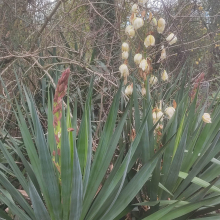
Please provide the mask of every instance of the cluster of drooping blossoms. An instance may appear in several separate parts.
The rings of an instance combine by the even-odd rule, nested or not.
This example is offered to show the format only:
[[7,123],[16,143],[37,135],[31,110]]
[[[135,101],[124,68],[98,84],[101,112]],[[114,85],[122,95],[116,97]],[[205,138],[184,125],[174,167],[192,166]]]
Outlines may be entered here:
[[162,123],[165,115],[167,117],[165,118],[171,119],[173,116],[175,112],[175,108],[173,108],[177,106],[171,107],[173,106],[168,107],[164,110],[164,114],[162,111],[162,101],[160,102],[160,106],[158,109],[157,107],[152,110],[152,112],[153,124],[154,124],[158,123],[156,127],[154,132],[159,136],[157,137],[161,136],[161,130],[163,129],[163,125]]
[[[58,156],[60,156],[61,138],[61,127],[62,109],[62,100],[63,98],[66,94],[68,83],[68,79],[70,74],[70,70],[68,67],[62,74],[59,80],[58,81],[57,86],[55,92],[54,100],[53,105],[53,116],[54,114],[53,124],[55,136],[55,138],[57,146],[57,152]],[[54,150],[53,155],[53,160],[55,163],[55,157],[56,153]],[[58,169],[59,171],[59,165],[57,164],[55,164]]]
[[[125,32],[127,36],[131,39],[135,37],[136,31],[144,26],[145,11],[141,12],[141,7],[146,5],[147,0],[138,0],[138,4],[134,4],[131,9],[130,25],[125,28]],[[151,59],[150,57],[143,57],[142,53],[138,53],[134,55],[134,61],[138,68],[141,77],[145,82],[147,75],[151,74],[149,82],[152,87],[158,83],[158,78],[152,74],[152,70]],[[121,75],[124,79],[124,84],[127,84],[128,80],[127,79],[129,75],[128,62],[127,60],[129,55],[129,45],[126,41],[122,45],[122,60],[126,60],[119,68]],[[162,17],[158,20],[151,15],[149,17],[151,26],[156,27],[158,33],[161,34],[164,32],[166,23]],[[153,36],[152,32],[148,32],[152,34],[150,34],[145,38],[144,42],[144,46],[147,48],[155,46],[156,41],[154,36]],[[171,45],[177,42],[177,37],[171,32],[166,38],[167,44]],[[161,55],[159,60],[160,62],[166,59],[166,50],[163,44],[161,50]],[[166,71],[167,70],[163,70],[161,74],[161,79],[164,81],[168,81],[168,75]],[[143,87],[142,92],[143,95],[147,94]]]
[[[126,85],[128,81],[129,72],[128,65],[128,61],[127,61],[129,54],[129,43],[130,39],[135,40],[136,32],[144,26],[145,19],[145,12],[141,12],[141,7],[144,6],[148,2],[145,0],[139,0],[138,4],[134,4],[131,9],[130,24],[125,29],[125,33],[129,39],[122,44],[122,59],[124,62],[119,68],[120,73],[124,80],[124,84]],[[157,77],[152,74],[153,70],[151,63],[151,58],[147,56],[145,58],[141,52],[137,51],[137,52],[134,56],[134,62],[139,70],[139,73],[144,82],[149,75],[149,82],[150,86],[155,86],[159,81]],[[160,121],[157,126],[156,130],[159,130],[163,128],[162,122],[164,117],[171,119],[175,112],[176,106],[172,107],[173,106],[167,107],[162,113],[162,100],[159,108],[154,108],[152,113],[154,125],[159,119]],[[158,21],[150,12],[149,20],[152,27],[156,29],[159,34],[163,34],[165,30],[166,22],[162,17]],[[147,49],[155,47],[156,41],[154,35],[155,32],[149,31],[149,33],[144,40],[144,45],[142,46]],[[168,45],[172,45],[177,42],[177,38],[175,34],[169,32],[169,35],[165,37]],[[161,51],[160,58],[158,62],[161,62],[167,58],[166,50],[163,44],[160,50]],[[160,77],[162,81],[168,81],[169,77],[167,71],[163,68],[161,72],[161,77]],[[129,84],[125,89],[125,93],[128,97],[132,95],[133,91],[133,84]],[[141,92],[143,97],[146,95],[146,89],[143,82]],[[130,55],[132,54],[130,51]]]

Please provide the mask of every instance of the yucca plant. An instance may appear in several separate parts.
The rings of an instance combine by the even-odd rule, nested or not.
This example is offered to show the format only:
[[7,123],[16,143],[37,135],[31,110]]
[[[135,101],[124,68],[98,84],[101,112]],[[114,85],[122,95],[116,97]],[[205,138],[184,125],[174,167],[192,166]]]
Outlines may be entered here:
[[[0,216],[5,219],[10,219],[14,216],[19,219],[78,219],[82,220],[117,219],[123,219],[132,217],[136,219],[193,219],[199,216],[209,219],[216,219],[220,216],[213,212],[220,207],[219,166],[219,134],[220,121],[218,117],[220,106],[215,103],[214,109],[211,103],[207,106],[207,99],[203,100],[199,94],[197,85],[192,92],[186,84],[187,77],[184,67],[177,79],[173,82],[172,87],[165,85],[168,89],[162,87],[151,95],[148,80],[145,84],[146,93],[143,97],[140,93],[141,90],[137,83],[133,80],[133,91],[126,104],[122,99],[122,82],[114,99],[96,150],[92,151],[91,113],[93,80],[90,85],[82,119],[79,128],[77,124],[77,100],[71,115],[68,101],[66,110],[62,104],[62,97],[66,94],[69,70],[65,71],[58,82],[53,103],[48,96],[48,125],[46,130],[41,126],[36,106],[30,92],[24,89],[25,99],[18,100],[14,112],[16,116],[23,139],[19,141],[7,135],[0,144],[1,151],[10,167],[1,166],[2,171],[0,175],[1,191],[0,198],[2,205]],[[162,116],[156,122],[153,116],[159,101],[163,96],[163,103],[160,110],[161,112],[174,100],[175,113],[170,118]],[[24,199],[20,192],[10,181],[11,176],[16,177],[22,188],[28,194],[28,201]],[[205,124],[202,120],[203,111],[211,112],[212,124]],[[25,169],[21,172],[13,158],[14,154],[18,155]],[[107,179],[106,173],[111,162],[113,162],[113,168]],[[120,152],[116,160],[113,156],[116,148]],[[116,113],[120,109],[124,114],[119,117]],[[8,215],[4,210],[7,206],[10,211]],[[23,89],[19,88],[21,94]]]
[[[123,115],[119,118],[117,114],[121,97],[122,83],[114,99],[101,135],[99,139],[99,143],[95,152],[92,151],[91,108],[93,80],[91,81],[82,119],[79,128],[77,126],[77,101],[75,101],[74,109],[71,115],[68,102],[65,110],[62,103],[62,97],[66,94],[68,78],[70,72],[66,69],[58,82],[53,103],[48,97],[48,120],[47,131],[42,126],[38,114],[36,106],[30,92],[24,88],[24,92],[20,87],[20,92],[25,94],[25,99],[17,100],[17,104],[14,110],[22,136],[23,147],[16,140],[9,136],[5,140],[4,142],[0,142],[0,148],[11,169],[11,173],[4,172],[0,172],[0,180],[1,186],[0,201],[9,208],[11,215],[1,210],[0,216],[5,219],[13,219],[12,215],[19,219],[45,219],[81,219],[117,219],[126,214],[126,210],[130,203],[140,190],[144,184],[150,177],[162,153],[163,148],[143,163],[143,167],[131,180],[127,179],[127,173],[133,166],[139,156],[137,153],[140,140],[147,120],[148,114],[143,118],[136,136],[130,141],[126,143],[124,141],[126,134],[122,132],[124,127],[127,122],[128,113],[132,105],[132,98],[124,110]],[[28,195],[30,202],[27,202],[13,184],[9,181],[10,173],[16,176],[22,188]],[[108,178],[105,180],[106,172],[109,166],[116,148],[121,151]],[[25,169],[21,171],[8,150],[9,147],[17,154],[22,162]],[[21,147],[27,152],[27,155],[22,154]],[[19,103],[23,105],[22,109]],[[150,106],[147,111],[150,112]]]
[[[138,92],[135,86],[133,92],[135,113],[134,114],[136,130],[138,129],[145,115],[146,109],[152,102],[153,111],[148,116],[144,131],[139,146],[139,150],[141,162],[136,167],[138,172],[140,164],[146,161],[157,151],[166,144],[166,149],[157,164],[150,178],[137,196],[131,215],[137,219],[151,220],[155,219],[180,219],[180,220],[200,218],[215,219],[219,219],[219,214],[215,212],[220,206],[220,183],[219,179],[220,171],[219,166],[220,162],[219,158],[220,136],[220,120],[218,116],[220,113],[220,105],[213,106],[214,101],[208,104],[208,96],[200,95],[199,84],[204,75],[201,75],[194,83],[194,87],[186,86],[186,80],[190,81],[186,73],[189,71],[183,68],[178,77],[172,84],[172,86],[166,85],[166,89],[162,87],[152,92],[153,96],[151,98],[148,83],[145,84],[147,93],[144,97]],[[173,99],[175,111],[172,116],[166,115],[166,106],[167,108]],[[212,112],[211,117],[211,122],[204,119],[204,112]],[[156,121],[154,117],[155,111],[160,112],[160,116]],[[163,100],[163,104],[159,107],[160,100]],[[143,102],[138,102],[138,98]],[[141,211],[137,211],[139,206]],[[165,112],[164,116],[162,112]]]

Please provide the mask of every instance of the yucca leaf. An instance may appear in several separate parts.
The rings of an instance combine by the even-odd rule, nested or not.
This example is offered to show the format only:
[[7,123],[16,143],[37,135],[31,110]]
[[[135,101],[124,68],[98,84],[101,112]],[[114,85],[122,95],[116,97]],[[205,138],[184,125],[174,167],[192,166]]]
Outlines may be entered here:
[[220,218],[220,214],[217,214],[213,215],[209,215],[202,218],[190,219],[193,220],[219,220]]
[[52,220],[51,219],[44,204],[39,195],[36,189],[30,179],[29,182],[29,188],[30,196],[34,211],[36,219],[48,220]]
[[51,215],[52,219],[60,219],[61,211],[60,196],[58,184],[57,179],[54,168],[51,156],[49,152],[49,148],[47,145],[43,131],[36,111],[35,105],[32,98],[29,98],[29,97],[26,92],[26,99],[29,100],[29,107],[31,111],[32,118],[35,123],[34,124],[36,139],[36,144],[38,149],[41,166],[42,170],[42,174],[49,197],[49,201],[50,201],[52,207],[52,211]]
[[[202,187],[209,187],[211,184],[197,177],[194,177],[191,182],[198,185]],[[179,172],[179,177],[185,179],[187,178],[188,174],[183,172]],[[218,187],[214,186],[213,186],[209,189],[212,191],[214,191],[220,193],[220,189]]]
[[2,218],[2,220],[13,220],[4,210],[0,209],[0,218]]
[[135,121],[135,130],[137,131],[139,129],[140,125],[140,114],[139,110],[138,97],[137,93],[136,86],[135,82],[133,80],[133,98],[134,102],[133,100],[134,105],[134,109],[135,109],[134,113]]
[[153,202],[149,201],[140,203],[137,203],[132,205],[139,206],[156,206],[154,205],[159,204],[160,206],[164,206],[174,204],[175,202],[175,207],[177,207],[188,204],[190,203],[186,201],[170,200],[159,200],[157,201],[151,201]]
[[69,220],[75,219],[73,220],[79,220],[80,218],[83,202],[83,188],[82,177],[78,155],[76,148],[75,146],[74,149],[74,153],[73,168],[73,172],[71,196],[71,200],[70,213]]
[[[109,149],[107,154],[108,156],[102,166],[103,170],[102,172],[107,169],[108,166],[112,157],[121,135],[122,130],[129,110],[131,105],[131,103],[129,103],[126,108],[122,117],[114,133],[110,142],[111,144],[111,146],[109,146]],[[101,191],[98,195],[88,214],[88,218],[92,218],[94,216],[98,213],[100,208],[106,200],[109,194],[114,190],[114,187],[111,188],[110,185],[110,181],[111,183],[112,179],[111,177],[113,176],[114,172],[112,172],[109,177],[109,178],[105,183]]]
[[169,213],[165,214],[161,220],[164,219],[174,219],[182,216],[195,210],[203,206],[211,205],[209,204],[215,202],[220,202],[220,197],[218,196],[213,198],[203,200],[198,202],[192,203],[178,207],[169,211]]
[[220,131],[219,131],[208,150],[198,159],[198,161],[189,173],[189,174],[187,177],[181,184],[176,191],[174,195],[174,198],[177,198],[182,191],[192,180],[200,171],[204,166],[208,164],[213,157],[218,153],[219,145],[220,147],[219,139],[220,135]]
[[[23,197],[19,191],[15,188],[5,176],[1,171],[0,174],[0,182],[3,187],[7,190],[14,199],[15,201],[19,203],[19,204],[28,214],[32,219],[35,219],[34,214],[32,209],[25,199]],[[29,191],[30,190],[26,191],[29,195]]]
[[19,181],[22,186],[27,193],[28,193],[28,186],[26,181],[22,173],[16,164],[13,158],[9,153],[1,141],[0,142],[0,148],[2,152],[3,153],[5,158],[7,159],[7,161],[15,174]]
[[[123,211],[130,202],[140,190],[146,181],[148,180],[152,173],[158,161],[158,160],[165,149],[163,148],[159,150],[152,159],[143,166],[140,170],[123,189],[120,195],[114,204],[111,210],[106,214],[105,219],[113,219],[119,214]],[[103,220],[102,217],[101,220]]]
[[103,178],[105,174],[106,170],[102,169],[104,164],[107,165],[106,160],[107,158],[111,158],[112,156],[107,154],[110,140],[111,140],[117,116],[116,112],[118,112],[119,101],[120,99],[121,93],[121,89],[122,85],[121,85],[114,99],[104,127],[102,134],[100,138],[98,147],[97,147],[91,170],[90,177],[88,184],[89,188],[86,189],[86,193],[85,195],[81,219],[82,220],[85,216],[94,197]]
[[[182,135],[181,134],[181,139],[177,149],[175,153],[174,157],[165,181],[164,185],[168,190],[172,191],[178,178],[178,176],[181,166],[184,155],[184,151],[185,149],[187,136],[188,130],[188,126],[186,126]],[[168,194],[163,192],[162,197],[160,198],[165,199],[167,195]]]
[[0,169],[12,176],[16,176],[15,175],[12,170],[8,168],[1,163],[0,165]]
[[10,137],[10,141],[13,143],[13,147],[11,146],[13,149],[17,154],[20,158],[29,176],[38,192],[39,194],[40,190],[40,187],[38,183],[37,179],[32,167],[25,157],[22,153],[20,149],[15,142],[13,138]]
[[[56,157],[57,155],[57,151],[55,137],[54,132],[53,119],[53,115],[51,106],[50,95],[48,95],[48,112],[47,116],[48,120],[48,135],[47,140],[49,144],[51,156],[54,153],[52,152],[56,152]],[[57,159],[56,160],[57,162]]]
[[[160,182],[166,187],[164,183],[165,183],[172,161],[172,156],[174,151],[175,139],[176,138],[172,138],[170,142],[169,142],[167,147],[164,153],[163,158],[163,165],[162,170],[161,172],[163,176],[162,175],[161,180]],[[178,110],[176,110],[175,114],[173,116],[170,120],[172,120],[172,123],[166,137],[166,139],[169,139],[175,135],[177,130],[177,124],[178,124],[177,120]],[[159,195],[159,199],[160,197],[162,195]]]
[[32,220],[29,216],[25,214],[23,210],[21,209],[13,202],[8,198],[6,196],[4,191],[0,189],[1,193],[0,194],[0,201],[8,206],[12,213],[18,217],[23,220]]
[[158,211],[153,214],[152,214],[147,217],[141,220],[160,220],[164,219],[163,217],[178,205],[179,201],[178,201],[176,202],[175,202],[172,204]]
[[67,130],[66,120],[65,116],[64,109],[62,109],[61,128],[61,196],[62,200],[63,220],[68,220],[69,218],[70,196],[71,192],[71,184],[72,182],[71,173],[72,168],[71,167],[71,158],[69,142]]
[[82,120],[79,131],[78,136],[77,147],[80,164],[81,169],[83,177],[86,168],[89,144],[88,140],[89,138],[89,119],[91,108],[91,103],[93,84],[93,77],[90,83],[89,91],[87,97],[86,103],[83,114]]
[[[91,114],[89,111],[88,118],[88,142],[87,159],[85,169],[85,171],[83,181],[83,189],[87,189],[89,179],[90,175],[91,164],[92,160],[92,133],[91,118]],[[85,196],[86,190],[84,190],[83,198]]]

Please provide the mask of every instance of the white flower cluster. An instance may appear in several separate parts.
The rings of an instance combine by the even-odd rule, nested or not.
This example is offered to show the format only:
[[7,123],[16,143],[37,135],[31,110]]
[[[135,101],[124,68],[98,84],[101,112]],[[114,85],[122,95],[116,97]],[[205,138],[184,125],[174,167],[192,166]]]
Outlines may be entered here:
[[[134,4],[131,8],[131,12],[132,14],[130,18],[130,22],[131,24],[126,27],[125,30],[126,35],[130,38],[135,38],[135,32],[139,29],[144,26],[144,13],[139,13],[141,12],[140,7],[145,7],[148,0],[138,0],[138,4]],[[134,63],[139,67],[141,76],[145,81],[147,74],[151,74],[152,68],[151,63],[151,59],[148,57],[145,59],[141,53],[137,53],[134,57]],[[129,75],[129,70],[127,65],[128,61],[127,60],[129,56],[129,45],[126,41],[122,45],[122,60],[125,60],[123,64],[118,68],[124,80],[124,84],[127,84],[127,79]],[[159,34],[163,34],[165,29],[166,23],[165,19],[161,18],[157,21],[156,17],[151,17],[150,24],[154,27],[156,27]],[[156,42],[155,38],[151,32],[144,40],[144,45],[146,48],[155,46]],[[172,45],[177,42],[177,37],[171,32],[166,38],[167,44]],[[158,78],[152,74],[149,79],[149,83],[152,87],[158,83]],[[133,89],[133,84],[127,86],[124,93],[128,96],[132,95]],[[160,61],[166,60],[166,51],[163,45],[161,51]],[[161,80],[168,81],[168,75],[165,69],[161,73]],[[146,95],[146,89],[142,88],[141,92],[143,96]]]

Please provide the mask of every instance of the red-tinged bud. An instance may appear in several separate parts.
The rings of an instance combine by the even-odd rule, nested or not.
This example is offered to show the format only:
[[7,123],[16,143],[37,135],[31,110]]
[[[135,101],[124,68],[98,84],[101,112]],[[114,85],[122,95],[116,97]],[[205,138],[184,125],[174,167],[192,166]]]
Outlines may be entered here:
[[60,93],[64,91],[65,91],[65,87],[66,87],[68,86],[63,83],[61,83],[58,88],[58,92]]
[[55,92],[54,101],[54,102],[58,102],[58,97],[59,97],[57,92]]
[[67,69],[63,72],[59,81],[62,83],[66,82],[66,84],[67,84],[70,73],[70,69],[69,68]]
[[62,99],[65,95],[66,94],[66,90],[64,90],[60,93],[59,98],[58,100]]
[[75,130],[72,128],[68,128],[67,131],[70,132]]
[[55,150],[54,152],[53,150],[53,156],[57,155],[56,154]]
[[57,117],[54,117],[53,125],[55,128],[58,124],[58,122]]
[[57,154],[60,156],[61,155],[59,147],[57,150]]
[[58,103],[58,105],[54,107],[53,111],[53,115],[54,114],[62,110],[62,103],[60,103],[62,102]]
[[58,144],[60,141],[59,137],[57,137],[59,136],[55,134],[56,143]]

